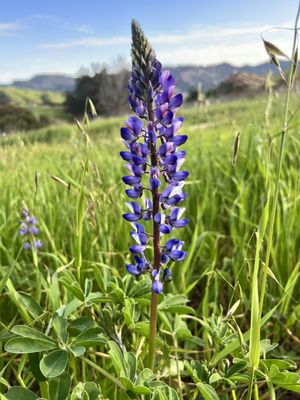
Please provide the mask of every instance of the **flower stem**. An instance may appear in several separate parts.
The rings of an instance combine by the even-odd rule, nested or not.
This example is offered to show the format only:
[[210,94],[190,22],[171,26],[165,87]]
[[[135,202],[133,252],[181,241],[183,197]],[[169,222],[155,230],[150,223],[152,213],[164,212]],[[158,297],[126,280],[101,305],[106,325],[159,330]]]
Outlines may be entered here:
[[[153,245],[154,253],[153,268],[158,271],[160,267],[160,259],[161,255],[160,244],[160,237],[159,224],[155,223],[154,217],[159,211],[159,197],[160,199],[158,188],[154,188],[151,190],[152,194],[153,210],[152,216],[153,222]],[[156,336],[157,314],[157,310],[158,296],[153,290],[151,295],[150,318],[149,343],[149,349],[148,368],[153,369],[155,358]],[[157,167],[158,165],[156,146],[155,142],[150,144],[151,164],[152,167]],[[149,121],[154,122],[154,115],[153,111],[152,102],[148,100],[148,115]]]
[[149,347],[148,368],[153,369],[155,359],[156,339],[156,335],[157,313],[157,299],[158,295],[154,292],[152,291],[151,299],[150,314],[150,320],[149,341]]

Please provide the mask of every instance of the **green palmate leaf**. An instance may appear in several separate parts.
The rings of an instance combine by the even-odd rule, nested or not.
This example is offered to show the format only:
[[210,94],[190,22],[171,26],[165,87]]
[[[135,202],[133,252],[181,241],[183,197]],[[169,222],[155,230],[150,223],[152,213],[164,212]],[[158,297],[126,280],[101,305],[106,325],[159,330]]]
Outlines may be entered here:
[[74,294],[75,297],[80,300],[83,301],[85,300],[85,297],[83,292],[79,284],[74,276],[69,272],[64,271],[63,275],[59,278],[59,280],[65,288],[73,294]]
[[135,381],[135,384],[138,385],[142,384],[142,383],[151,381],[155,379],[155,375],[153,373],[151,369],[147,368],[146,368],[142,370],[138,376]]
[[16,386],[11,388],[10,388],[6,394],[5,395],[6,399],[11,400],[34,400],[38,399],[38,396],[36,395],[31,391],[23,387],[20,387]]
[[124,357],[125,361],[128,366],[128,376],[132,381],[135,379],[136,373],[137,364],[135,354],[131,352],[128,352],[124,354]]
[[147,337],[149,333],[149,323],[145,321],[141,321],[134,324],[136,325],[132,328],[132,329],[136,332],[142,335],[143,336]]
[[41,356],[40,353],[30,353],[28,356],[30,369],[35,379],[39,382],[45,381],[46,379],[40,370],[39,363],[40,365],[40,360]]
[[27,311],[35,318],[37,318],[43,314],[43,311],[41,307],[33,297],[24,292],[18,292],[17,294],[17,298],[20,303],[25,307],[26,307]]
[[134,389],[134,385],[132,381],[128,378],[126,377],[124,372],[122,371],[121,370],[120,377],[121,378],[119,378],[122,383],[124,387],[127,391],[133,391]]
[[79,334],[73,343],[77,346],[91,347],[98,346],[101,344],[105,344],[106,340],[100,328],[96,327],[95,327],[84,330],[80,335]]
[[26,338],[36,339],[41,340],[55,344],[55,340],[41,332],[29,326],[25,325],[17,325],[12,328],[13,333]]
[[185,305],[188,301],[187,297],[184,295],[172,295],[168,294],[160,304],[159,303],[158,310],[173,313],[184,313],[189,314],[194,313],[194,309],[191,307]]
[[124,357],[119,347],[115,342],[109,340],[108,344],[110,348],[109,353],[110,356],[115,369],[119,376],[121,373],[121,371],[123,371],[127,377],[126,371],[127,373],[128,368],[125,361]]
[[136,394],[150,394],[152,393],[151,389],[148,388],[148,387],[140,385],[135,385],[137,386],[134,386],[133,392]]
[[40,363],[40,367],[41,371],[45,377],[49,378],[53,378],[58,376],[62,374],[65,369],[67,365],[68,355],[66,350],[59,349],[61,350],[56,350],[45,356],[43,358]]
[[72,392],[70,400],[79,400],[77,399],[84,400],[100,400],[101,398],[101,393],[100,389],[98,385],[92,382],[81,383],[81,382],[77,384],[77,385]]
[[294,361],[290,360],[272,359],[264,359],[260,360],[261,365],[266,367],[266,368],[270,369],[272,365],[275,365],[279,370],[284,369],[296,369],[297,367],[296,363]]
[[83,333],[92,328],[96,328],[95,323],[93,320],[87,317],[81,317],[74,320],[69,323],[67,329],[70,335],[73,336],[77,336]]
[[69,347],[70,350],[75,357],[79,357],[83,355],[85,353],[86,349],[84,346],[75,346],[73,345]]
[[68,334],[67,329],[68,323],[67,319],[62,316],[58,315],[55,315],[53,318],[53,326],[57,335],[60,339],[62,342],[67,343],[69,335]]
[[57,347],[54,343],[50,341],[40,340],[36,339],[34,340],[30,338],[21,337],[19,338],[13,338],[7,341],[5,345],[5,350],[8,352],[18,354],[24,354],[35,353],[45,351],[53,350]]
[[49,384],[49,400],[65,400],[68,398],[71,385],[71,379],[68,373],[64,372],[59,376],[55,378],[50,379]]
[[209,385],[204,383],[198,382],[196,386],[198,386],[197,387],[204,399],[205,400],[220,400],[216,392],[213,387]]
[[271,382],[275,385],[286,389],[297,393],[300,393],[300,375],[296,373],[284,371],[280,371],[277,366],[273,364],[270,368],[270,370],[267,374]]
[[179,400],[178,394],[176,392],[173,388],[167,387],[163,387],[165,388],[157,388],[154,393],[151,399],[152,400]]

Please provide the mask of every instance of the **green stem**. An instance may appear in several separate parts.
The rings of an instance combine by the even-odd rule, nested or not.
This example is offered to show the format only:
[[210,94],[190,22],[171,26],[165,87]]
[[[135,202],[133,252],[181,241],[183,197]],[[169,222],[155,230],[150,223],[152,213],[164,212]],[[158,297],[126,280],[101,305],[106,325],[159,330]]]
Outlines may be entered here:
[[39,384],[41,397],[48,400],[49,396],[48,391],[48,385],[47,381],[43,381],[39,382]]
[[76,240],[77,238],[76,247],[76,258],[77,276],[79,284],[82,284],[82,270],[81,272],[82,264],[82,245],[83,227],[85,207],[84,194],[84,182],[87,166],[88,161],[86,161],[83,167],[81,178],[81,183],[79,191],[77,200],[76,221]]
[[[276,214],[277,208],[279,189],[279,185],[282,167],[284,150],[285,140],[288,124],[288,118],[290,103],[290,96],[292,87],[293,73],[293,69],[292,66],[289,75],[287,93],[285,109],[282,132],[281,134],[280,149],[276,175],[275,191],[272,204],[271,215],[267,237],[268,237],[265,261],[263,271],[262,285],[261,289],[260,302],[260,315],[262,315],[266,286],[268,272],[270,260],[271,251],[273,242],[273,237]],[[300,11],[300,2],[298,8],[295,24],[293,45],[292,56],[292,60],[294,59],[294,55],[296,50],[297,42],[297,30]]]
[[255,383],[254,390],[254,399],[256,400],[260,400],[259,397],[258,385],[256,384]]
[[251,400],[252,396],[253,385],[254,379],[255,370],[253,366],[251,370],[250,380],[249,382],[247,396],[247,400]]
[[81,358],[84,362],[92,367],[99,372],[104,376],[109,379],[117,386],[121,389],[124,390],[124,386],[123,385],[119,380],[102,368],[92,361],[85,357],[81,357]]
[[35,297],[38,303],[40,302],[41,296],[41,282],[40,273],[38,265],[37,249],[34,248],[32,244],[31,249],[32,247],[32,252],[33,262],[35,270],[35,279],[36,283],[35,292]]
[[175,336],[173,336],[174,346],[175,350],[176,366],[177,372],[178,384],[179,394],[180,400],[182,400],[183,399],[182,386],[181,376],[180,371],[178,355],[178,345],[177,340]]

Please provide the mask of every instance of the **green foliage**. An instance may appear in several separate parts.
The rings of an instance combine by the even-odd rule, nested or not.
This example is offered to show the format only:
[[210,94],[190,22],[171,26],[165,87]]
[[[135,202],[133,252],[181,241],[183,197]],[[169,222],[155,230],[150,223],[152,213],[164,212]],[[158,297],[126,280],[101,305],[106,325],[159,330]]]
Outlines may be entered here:
[[49,120],[45,117],[38,119],[35,115],[31,110],[7,104],[8,105],[0,105],[0,130],[5,133],[13,131],[25,131],[38,128],[49,124]]
[[[91,121],[89,135],[92,144],[87,147],[74,126],[53,127],[1,139],[0,181],[1,189],[0,216],[0,322],[0,340],[5,351],[0,359],[0,391],[2,399],[30,399],[43,398],[49,400],[180,399],[179,384],[186,399],[240,399],[249,382],[251,367],[249,356],[250,320],[250,274],[255,254],[254,231],[258,229],[262,236],[266,228],[263,211],[268,196],[267,175],[273,186],[273,164],[268,161],[269,133],[273,135],[273,158],[277,153],[280,103],[271,110],[272,131],[267,133],[264,123],[264,99],[257,99],[209,106],[206,110],[185,109],[185,132],[189,135],[187,167],[192,173],[186,187],[188,194],[187,213],[191,223],[183,232],[186,247],[189,253],[187,260],[173,269],[174,279],[159,298],[158,312],[157,363],[153,371],[146,368],[149,324],[150,282],[147,277],[134,278],[125,273],[129,241],[128,226],[121,220],[125,199],[120,181],[124,166],[118,155],[120,146],[118,117]],[[278,209],[280,217],[276,220],[271,270],[261,326],[260,362],[254,377],[262,396],[274,389],[277,396],[299,391],[297,368],[299,356],[297,345],[300,336],[299,279],[299,180],[300,152],[297,126],[299,119],[297,114],[291,127],[284,160]],[[30,254],[20,250],[23,241],[18,235],[18,213],[23,200],[40,222],[40,233],[44,246],[39,255],[36,269]],[[237,130],[242,134],[236,166],[232,166],[232,144]],[[41,283],[41,300],[36,300],[36,278]],[[257,281],[261,283],[261,272],[259,268]]]

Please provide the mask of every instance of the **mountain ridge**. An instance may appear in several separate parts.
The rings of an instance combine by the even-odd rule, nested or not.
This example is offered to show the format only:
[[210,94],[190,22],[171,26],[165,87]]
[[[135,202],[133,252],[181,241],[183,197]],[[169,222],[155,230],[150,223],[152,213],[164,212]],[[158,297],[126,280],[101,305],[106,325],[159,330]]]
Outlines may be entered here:
[[[275,73],[277,72],[275,66],[267,62],[256,65],[251,65],[235,66],[229,63],[223,63],[205,66],[193,66],[189,65],[171,66],[166,66],[166,69],[170,70],[174,76],[178,90],[186,93],[197,88],[199,84],[200,84],[204,92],[215,88],[222,82],[232,75],[241,72],[249,73],[264,77],[270,70]],[[15,80],[9,85],[1,85],[4,86],[8,86],[45,91],[69,92],[73,90],[75,86],[75,82],[76,78],[66,74],[60,73],[62,74],[38,74],[26,80]],[[282,66],[283,70],[288,67],[288,63],[283,61]]]

